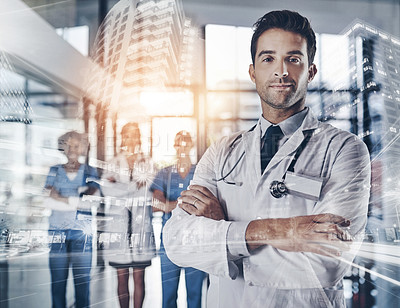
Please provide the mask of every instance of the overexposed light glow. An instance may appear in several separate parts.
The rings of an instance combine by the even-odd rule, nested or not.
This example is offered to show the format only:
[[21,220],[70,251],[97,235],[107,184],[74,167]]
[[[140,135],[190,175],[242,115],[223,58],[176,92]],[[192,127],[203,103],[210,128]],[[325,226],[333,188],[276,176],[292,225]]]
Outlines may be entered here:
[[72,27],[68,28],[56,29],[56,33],[59,35],[66,41],[70,44],[84,56],[88,56],[89,38],[89,27],[85,25],[86,26],[82,26]]
[[[194,146],[195,148],[196,140],[195,141],[196,122],[191,118],[185,118],[155,118],[153,121],[153,158],[156,163],[162,166],[169,165],[173,163],[175,159],[176,153],[174,146],[174,140],[175,136],[179,131],[184,130],[189,132],[192,138]],[[190,154],[192,162],[195,162],[196,155],[196,150],[197,149],[193,148]]]
[[320,54],[321,60],[319,70],[319,74],[321,79],[321,83],[330,89],[348,89],[350,85],[349,73],[350,69],[349,52],[349,38],[343,35],[319,34],[321,47]]
[[250,43],[253,29],[249,28],[215,25],[206,25],[206,75],[208,88],[238,88],[235,82],[245,82],[251,84],[248,74],[248,69],[251,62]]
[[246,27],[236,27],[236,47],[237,59],[235,60],[237,73],[237,79],[245,81],[251,83],[248,71],[249,69],[249,65],[252,63],[251,58],[250,46],[251,38],[253,34],[253,29]]
[[140,105],[143,106],[148,116],[170,116],[189,115],[193,115],[193,96],[191,92],[188,91],[184,92],[142,92],[140,95]]

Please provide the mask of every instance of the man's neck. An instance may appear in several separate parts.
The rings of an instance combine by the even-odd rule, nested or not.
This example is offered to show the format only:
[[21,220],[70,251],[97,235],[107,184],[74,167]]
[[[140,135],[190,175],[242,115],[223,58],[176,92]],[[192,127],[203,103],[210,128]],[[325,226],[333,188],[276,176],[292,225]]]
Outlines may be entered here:
[[270,106],[266,104],[263,104],[262,109],[262,113],[263,117],[271,123],[274,124],[278,124],[283,121],[300,112],[305,109],[305,108],[304,104],[298,105],[297,104],[289,108],[283,109],[277,109]]

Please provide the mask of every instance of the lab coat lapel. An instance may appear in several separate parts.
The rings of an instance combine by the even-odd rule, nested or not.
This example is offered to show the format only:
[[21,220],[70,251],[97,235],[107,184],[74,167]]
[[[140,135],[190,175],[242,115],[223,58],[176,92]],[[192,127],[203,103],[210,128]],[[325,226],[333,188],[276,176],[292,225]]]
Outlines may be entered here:
[[246,181],[249,181],[251,183],[250,187],[252,187],[254,192],[256,191],[257,185],[261,177],[260,147],[261,133],[260,126],[260,122],[258,122],[257,126],[251,131],[244,133],[242,139],[243,137],[244,150],[246,154],[246,168],[249,170],[246,170]]
[[305,138],[304,132],[308,130],[315,130],[318,126],[318,120],[314,116],[310,110],[309,110],[300,128],[296,130],[294,134],[288,139],[278,151],[267,166],[264,172],[265,173],[286,158],[285,166],[284,167],[286,171],[289,165],[289,164],[297,149]]

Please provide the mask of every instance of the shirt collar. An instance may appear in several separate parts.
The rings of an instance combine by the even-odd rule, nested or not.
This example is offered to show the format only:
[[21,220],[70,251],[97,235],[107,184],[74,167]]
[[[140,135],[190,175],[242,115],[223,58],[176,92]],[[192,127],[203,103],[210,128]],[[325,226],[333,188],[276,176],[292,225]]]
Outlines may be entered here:
[[[279,123],[278,125],[281,129],[285,137],[288,137],[292,135],[301,125],[308,112],[309,108],[307,106],[306,108],[299,112],[293,115],[287,119]],[[261,129],[261,136],[263,137],[267,129],[273,124],[267,120],[261,115],[260,119]]]

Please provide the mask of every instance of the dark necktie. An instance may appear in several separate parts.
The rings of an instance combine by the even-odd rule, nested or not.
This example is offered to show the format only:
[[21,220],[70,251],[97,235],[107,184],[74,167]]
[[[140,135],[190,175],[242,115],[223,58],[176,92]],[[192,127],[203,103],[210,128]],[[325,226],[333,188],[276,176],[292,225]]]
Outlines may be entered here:
[[267,130],[264,136],[262,141],[263,145],[261,149],[261,173],[263,173],[266,167],[271,160],[272,158],[278,150],[280,138],[281,140],[283,136],[283,133],[279,126],[270,126]]

